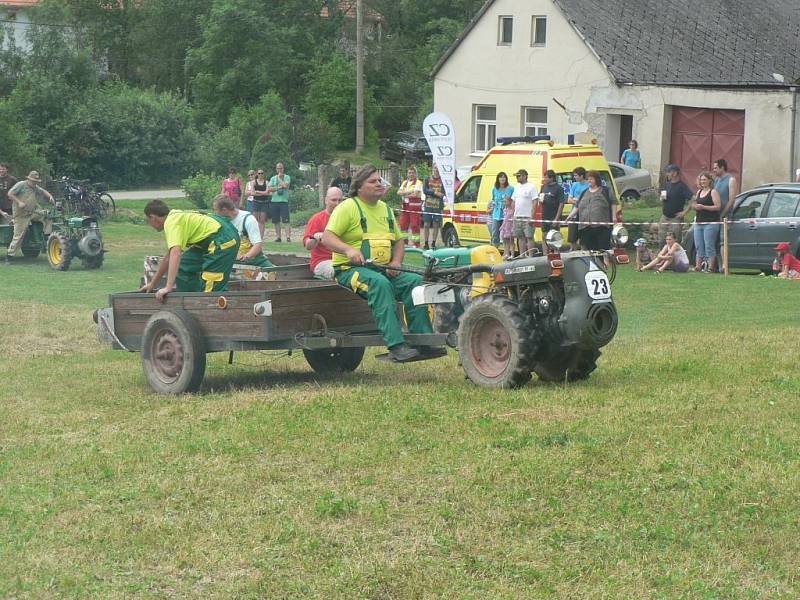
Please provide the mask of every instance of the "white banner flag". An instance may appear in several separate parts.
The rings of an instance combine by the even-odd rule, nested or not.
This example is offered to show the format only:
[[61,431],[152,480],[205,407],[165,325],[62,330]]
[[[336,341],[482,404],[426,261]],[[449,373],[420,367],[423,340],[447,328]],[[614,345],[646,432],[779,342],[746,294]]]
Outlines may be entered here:
[[455,137],[454,130],[451,120],[446,114],[436,112],[428,115],[423,121],[423,132],[433,155],[433,159],[439,170],[446,196],[446,204],[448,211],[452,213],[455,194],[455,178],[456,174],[455,159]]

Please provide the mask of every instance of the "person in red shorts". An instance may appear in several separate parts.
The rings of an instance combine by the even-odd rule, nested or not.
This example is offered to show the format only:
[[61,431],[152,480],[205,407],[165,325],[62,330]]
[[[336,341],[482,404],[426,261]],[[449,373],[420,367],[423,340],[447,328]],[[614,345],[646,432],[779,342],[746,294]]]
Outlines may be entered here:
[[[403,181],[397,193],[402,199],[402,209],[398,221],[405,245],[408,245],[410,240],[412,246],[420,247],[420,231],[423,200],[424,194],[422,181],[418,179],[416,168],[412,166],[407,169],[407,179]],[[411,236],[409,241],[409,228],[411,231]]]
[[780,242],[774,247],[782,266],[781,270],[777,277],[788,279],[800,280],[800,260],[791,254],[791,245],[787,242]]
[[325,199],[325,209],[313,215],[308,222],[303,237],[303,244],[311,253],[310,269],[316,277],[331,280],[335,277],[332,263],[332,252],[321,242],[323,233],[328,223],[331,214],[343,197],[343,191],[338,187],[330,187],[327,191]]

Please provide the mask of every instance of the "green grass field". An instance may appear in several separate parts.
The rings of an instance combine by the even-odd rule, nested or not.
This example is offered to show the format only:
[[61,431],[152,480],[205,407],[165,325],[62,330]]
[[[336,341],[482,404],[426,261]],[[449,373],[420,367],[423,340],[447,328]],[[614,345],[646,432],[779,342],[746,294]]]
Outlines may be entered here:
[[[797,283],[749,275],[651,274],[621,268],[614,289],[621,327],[588,381],[566,386],[532,383],[520,390],[488,391],[466,381],[453,350],[446,359],[403,366],[376,361],[373,349],[355,374],[327,379],[314,375],[300,354],[240,353],[229,366],[226,355],[211,355],[202,393],[178,397],[155,396],[145,384],[138,355],[105,349],[97,340],[90,313],[112,293],[136,288],[144,255],[162,251],[162,237],[145,226],[119,221],[102,224],[109,253],[101,270],[52,272],[43,257],[0,268],[0,309],[4,315],[0,349],[0,598],[475,598],[796,598],[800,593],[800,452]],[[276,250],[301,247],[267,244]]]

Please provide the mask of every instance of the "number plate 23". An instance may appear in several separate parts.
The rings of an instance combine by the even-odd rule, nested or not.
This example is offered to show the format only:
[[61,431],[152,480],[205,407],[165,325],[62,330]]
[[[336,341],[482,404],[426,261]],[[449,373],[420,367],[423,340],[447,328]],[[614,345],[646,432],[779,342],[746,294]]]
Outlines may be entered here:
[[606,300],[611,298],[611,287],[608,278],[604,272],[598,270],[596,271],[591,271],[585,274],[585,279],[588,296],[594,300]]

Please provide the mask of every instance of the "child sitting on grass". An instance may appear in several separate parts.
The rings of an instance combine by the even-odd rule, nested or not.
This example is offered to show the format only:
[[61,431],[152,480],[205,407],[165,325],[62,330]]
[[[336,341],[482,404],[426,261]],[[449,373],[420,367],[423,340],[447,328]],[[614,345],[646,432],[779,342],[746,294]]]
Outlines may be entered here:
[[644,265],[645,265],[652,261],[652,254],[647,246],[647,242],[645,238],[639,238],[634,243],[636,250],[636,260],[635,267],[637,271],[641,271]]
[[792,255],[789,242],[779,242],[774,248],[782,266],[780,273],[778,273],[778,277],[787,279],[800,280],[800,260]]

